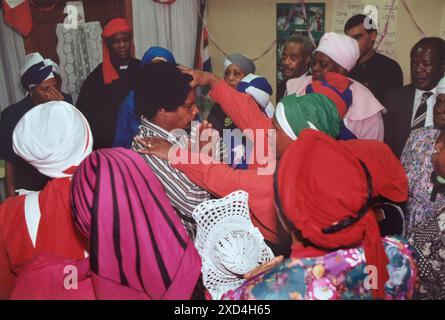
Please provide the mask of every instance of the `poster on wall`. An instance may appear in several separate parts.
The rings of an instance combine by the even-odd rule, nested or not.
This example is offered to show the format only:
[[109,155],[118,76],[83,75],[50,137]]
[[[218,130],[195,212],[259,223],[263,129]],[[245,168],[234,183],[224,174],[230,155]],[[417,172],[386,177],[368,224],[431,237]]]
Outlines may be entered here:
[[394,59],[398,58],[395,56],[396,30],[398,7],[398,1],[392,0],[375,0],[371,1],[367,0],[337,0],[333,2],[333,10],[334,32],[340,33],[344,33],[344,26],[348,19],[354,15],[359,14],[364,14],[376,17],[378,29],[378,36],[376,40],[377,51]]
[[285,41],[294,36],[309,36],[309,30],[317,45],[322,36],[325,32],[325,3],[309,3],[305,2],[305,5],[298,3],[281,3],[277,4],[277,88],[281,86],[283,81],[283,77],[281,67],[281,59]]

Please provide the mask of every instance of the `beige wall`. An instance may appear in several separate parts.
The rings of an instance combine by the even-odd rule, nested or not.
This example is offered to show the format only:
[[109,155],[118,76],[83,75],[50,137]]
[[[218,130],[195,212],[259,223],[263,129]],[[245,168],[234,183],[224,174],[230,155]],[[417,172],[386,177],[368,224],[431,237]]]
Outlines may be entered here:
[[[276,3],[296,3],[299,1],[261,0],[208,0],[208,8],[207,23],[209,31],[222,50],[229,54],[236,52],[241,52],[252,58],[259,57],[276,38]],[[419,40],[420,36],[406,11],[399,2],[398,15],[396,33],[396,59],[400,64],[404,73],[405,83],[410,82],[409,69],[409,53],[412,46]],[[445,0],[407,0],[419,23],[429,36],[439,36],[443,8]],[[276,46],[267,55],[255,62],[257,67],[257,74],[264,76],[270,81],[275,91],[276,75]],[[223,55],[210,41],[210,53],[212,60],[213,71],[218,75],[223,76]],[[326,3],[326,30],[330,32],[333,28],[333,0],[314,0],[309,2]],[[373,4],[373,0],[368,0],[369,4]]]

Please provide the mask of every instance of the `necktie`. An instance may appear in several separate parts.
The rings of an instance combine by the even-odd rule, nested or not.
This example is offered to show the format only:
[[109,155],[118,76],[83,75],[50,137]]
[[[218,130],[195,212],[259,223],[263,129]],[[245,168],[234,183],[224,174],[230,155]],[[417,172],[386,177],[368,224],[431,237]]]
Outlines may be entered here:
[[434,93],[431,92],[427,92],[423,93],[421,102],[418,108],[417,109],[414,119],[411,126],[411,130],[417,129],[425,126],[426,117],[427,113],[427,101],[429,97]]

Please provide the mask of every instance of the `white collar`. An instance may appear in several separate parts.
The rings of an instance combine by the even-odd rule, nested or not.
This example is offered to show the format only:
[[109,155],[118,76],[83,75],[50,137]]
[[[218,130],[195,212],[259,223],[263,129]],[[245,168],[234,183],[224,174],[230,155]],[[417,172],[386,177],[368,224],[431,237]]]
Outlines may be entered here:
[[416,93],[416,97],[421,97],[424,93],[429,92],[433,93],[434,96],[437,96],[437,86],[432,89],[428,91],[426,91],[418,89],[415,90]]

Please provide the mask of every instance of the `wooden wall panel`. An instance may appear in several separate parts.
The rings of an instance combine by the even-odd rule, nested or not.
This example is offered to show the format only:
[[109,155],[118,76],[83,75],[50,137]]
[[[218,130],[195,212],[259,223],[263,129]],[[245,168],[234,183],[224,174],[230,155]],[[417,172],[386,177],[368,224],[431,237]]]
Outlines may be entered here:
[[[38,51],[45,57],[50,58],[58,63],[59,61],[56,50],[57,44],[57,37],[55,32],[57,23],[63,23],[66,16],[63,12],[67,0],[58,0],[56,5],[53,10],[48,11],[40,10],[32,6],[31,8],[34,25],[32,32],[25,40],[25,49],[27,53]],[[131,0],[84,0],[85,21],[99,21],[102,25],[109,19],[117,17],[124,17],[132,21],[131,16]],[[34,2],[39,3],[39,1]]]

